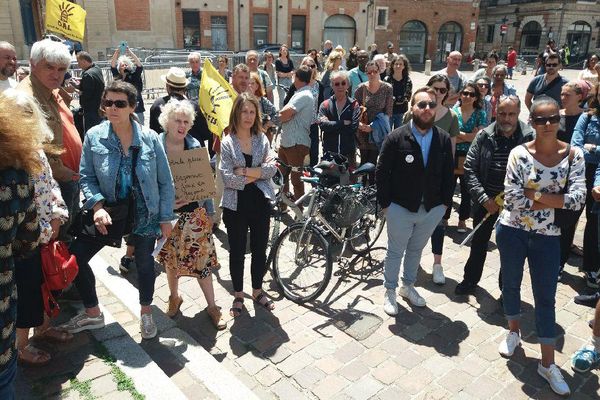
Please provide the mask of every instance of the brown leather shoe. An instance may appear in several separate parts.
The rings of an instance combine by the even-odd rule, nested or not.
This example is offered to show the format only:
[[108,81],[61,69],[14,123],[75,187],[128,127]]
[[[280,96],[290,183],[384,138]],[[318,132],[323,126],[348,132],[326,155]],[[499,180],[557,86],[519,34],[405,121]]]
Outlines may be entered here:
[[176,297],[178,298],[173,298],[171,295],[169,298],[168,310],[167,308],[166,315],[171,318],[172,318],[179,312],[181,304],[183,303],[183,300],[181,296]]
[[214,326],[217,330],[224,330],[227,326],[227,324],[223,319],[221,311],[221,308],[217,306],[213,306],[215,307],[207,307],[206,310],[209,315],[212,322]]

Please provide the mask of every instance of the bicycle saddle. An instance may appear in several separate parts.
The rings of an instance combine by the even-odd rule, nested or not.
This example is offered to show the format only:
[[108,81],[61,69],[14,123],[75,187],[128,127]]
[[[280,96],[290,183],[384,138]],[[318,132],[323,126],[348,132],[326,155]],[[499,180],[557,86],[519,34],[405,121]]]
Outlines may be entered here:
[[353,176],[370,173],[375,171],[376,166],[372,163],[367,162],[355,170],[351,173]]

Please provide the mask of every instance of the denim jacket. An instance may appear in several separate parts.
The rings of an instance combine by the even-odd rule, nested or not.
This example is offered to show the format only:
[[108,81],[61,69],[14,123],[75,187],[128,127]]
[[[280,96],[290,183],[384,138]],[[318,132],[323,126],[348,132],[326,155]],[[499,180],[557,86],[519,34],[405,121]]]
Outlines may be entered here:
[[593,144],[600,147],[600,118],[596,115],[589,116],[588,112],[582,113],[577,122],[571,139],[571,145],[582,149],[586,163],[595,164],[600,164],[600,151],[591,152],[584,148],[585,144]]
[[[116,181],[121,158],[119,141],[109,121],[105,121],[87,131],[84,141],[80,169],[80,177],[81,189],[86,201],[82,207],[89,210],[100,201],[116,202]],[[148,212],[148,219],[157,216],[161,224],[177,218],[173,211],[175,194],[173,181],[170,169],[164,149],[160,139],[154,131],[144,128],[136,122],[132,121],[133,131],[132,146],[140,146],[136,169],[136,175],[139,182]]]

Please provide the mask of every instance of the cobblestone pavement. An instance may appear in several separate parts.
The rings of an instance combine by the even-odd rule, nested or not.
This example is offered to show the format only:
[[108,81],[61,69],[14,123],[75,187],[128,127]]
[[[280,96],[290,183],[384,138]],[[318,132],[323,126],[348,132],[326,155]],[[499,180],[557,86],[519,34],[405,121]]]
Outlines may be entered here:
[[[261,399],[491,399],[557,398],[535,370],[540,356],[535,329],[531,284],[528,274],[524,275],[522,294],[523,308],[523,345],[510,360],[500,357],[496,348],[505,331],[506,323],[497,300],[500,294],[498,287],[499,256],[495,246],[491,244],[480,287],[473,296],[457,297],[452,292],[461,279],[469,248],[458,246],[466,234],[456,233],[457,215],[453,212],[445,242],[443,260],[446,282],[444,286],[433,285],[431,277],[432,257],[429,244],[424,251],[416,288],[427,301],[427,308],[414,308],[398,296],[400,311],[397,317],[389,317],[383,311],[382,266],[386,236],[384,232],[370,258],[349,259],[342,265],[334,263],[334,274],[327,288],[317,301],[301,306],[282,298],[267,273],[265,288],[277,305],[273,313],[255,307],[249,296],[245,300],[246,312],[235,320],[228,316],[228,329],[218,332],[214,330],[205,311],[206,303],[197,283],[193,279],[181,278],[179,287],[184,299],[181,314],[174,318],[175,325],[192,337]],[[570,357],[592,334],[586,322],[593,317],[591,309],[573,304],[572,297],[586,289],[580,271],[581,258],[572,256],[566,268],[563,283],[559,284],[556,302],[558,340],[556,358],[576,399],[600,399],[599,369],[587,374],[574,373],[570,367]],[[223,267],[214,274],[217,303],[227,313],[232,301],[225,233],[221,230],[216,235],[217,252]],[[99,362],[87,334],[77,335],[77,342],[84,342],[74,357],[61,350],[52,366],[56,373],[62,373],[73,365]],[[156,282],[155,305],[165,311],[169,294],[165,274],[161,273]],[[162,367],[169,364],[169,353],[155,353],[152,357],[172,380],[191,382],[192,378]],[[116,267],[123,251],[106,248],[100,254],[108,269]],[[92,386],[93,394],[101,397],[114,386],[106,378]],[[529,77],[515,81],[520,97],[524,94]],[[118,307],[111,311],[119,322],[135,319],[129,314],[119,315]],[[428,79],[421,73],[412,73],[416,88]],[[584,224],[581,220],[574,242],[581,245]],[[200,385],[187,392],[190,399],[201,397]],[[140,342],[135,322],[125,329]],[[159,339],[143,343],[142,348],[161,347]],[[110,297],[110,290],[101,297],[101,302]],[[566,71],[565,75],[571,77],[578,71]],[[135,282],[134,271],[126,279]],[[97,389],[101,382],[108,386]],[[102,379],[98,374],[92,382]],[[246,292],[250,290],[247,277]]]

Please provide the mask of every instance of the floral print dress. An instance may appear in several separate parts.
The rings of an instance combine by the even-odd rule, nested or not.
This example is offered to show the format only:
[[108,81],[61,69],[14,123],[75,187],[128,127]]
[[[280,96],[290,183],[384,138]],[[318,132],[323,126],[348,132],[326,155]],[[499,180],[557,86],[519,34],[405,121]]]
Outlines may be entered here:
[[579,210],[583,207],[586,197],[585,166],[582,149],[572,147],[574,154],[569,173],[569,161],[568,157],[563,158],[557,165],[550,167],[545,166],[535,159],[524,146],[517,146],[511,151],[508,161],[505,182],[504,208],[499,217],[499,223],[503,225],[548,236],[557,236],[561,234],[560,228],[554,224],[554,209],[530,210],[534,202],[525,196],[524,189],[532,189],[543,193],[556,194],[562,193],[564,186],[568,183],[568,191],[564,195],[564,209]]

